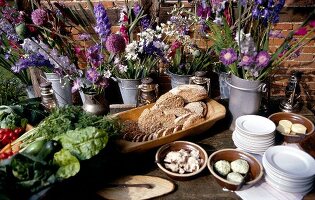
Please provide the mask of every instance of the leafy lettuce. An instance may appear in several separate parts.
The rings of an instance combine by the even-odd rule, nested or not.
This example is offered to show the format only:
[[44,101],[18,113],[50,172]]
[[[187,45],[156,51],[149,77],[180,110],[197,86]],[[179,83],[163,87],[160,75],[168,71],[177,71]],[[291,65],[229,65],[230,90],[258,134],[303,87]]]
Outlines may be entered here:
[[71,152],[71,154],[75,155],[79,160],[84,160],[89,159],[94,156],[98,154],[106,145],[108,141],[108,135],[106,131],[105,130],[101,130],[94,127],[87,127],[85,128],[84,128],[72,130],[67,131],[66,133],[59,136],[54,139],[58,140],[61,143],[63,148]]
[[70,151],[63,149],[62,150],[54,154],[54,163],[59,166],[59,168],[56,173],[57,178],[66,179],[77,174],[79,172],[80,168],[80,164],[78,159],[70,153]]

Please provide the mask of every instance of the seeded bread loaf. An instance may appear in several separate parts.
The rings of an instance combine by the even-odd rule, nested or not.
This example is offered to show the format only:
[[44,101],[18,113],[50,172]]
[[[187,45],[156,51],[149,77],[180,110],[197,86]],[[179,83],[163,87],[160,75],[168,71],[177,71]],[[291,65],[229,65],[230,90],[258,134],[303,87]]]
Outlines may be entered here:
[[173,114],[177,117],[183,116],[184,115],[193,113],[188,109],[184,108],[172,108],[174,109],[169,109],[163,110],[163,113],[166,114]]
[[195,114],[191,114],[193,115],[190,115],[184,123],[183,125],[183,129],[186,129],[190,127],[203,122],[204,120],[205,122],[205,119],[199,115]]
[[204,87],[197,85],[188,85],[184,84],[186,85],[181,85],[177,87],[170,90],[169,93],[172,93],[173,95],[177,95],[182,97],[184,99],[185,103],[187,103],[199,101],[206,99],[208,96],[206,89]]
[[192,102],[187,104],[184,108],[185,108],[191,112],[199,115],[203,117],[205,117],[207,112],[207,106],[204,102],[200,101],[196,102]]
[[184,100],[181,96],[170,94],[172,93],[167,93],[163,95],[156,101],[155,105],[150,109],[156,110],[154,109],[164,110],[176,108],[180,108],[184,107]]
[[152,133],[162,128],[165,128],[174,126],[175,115],[171,114],[166,115],[160,110],[155,110],[145,109],[140,116],[138,120],[138,124],[139,128],[143,133],[148,134]]

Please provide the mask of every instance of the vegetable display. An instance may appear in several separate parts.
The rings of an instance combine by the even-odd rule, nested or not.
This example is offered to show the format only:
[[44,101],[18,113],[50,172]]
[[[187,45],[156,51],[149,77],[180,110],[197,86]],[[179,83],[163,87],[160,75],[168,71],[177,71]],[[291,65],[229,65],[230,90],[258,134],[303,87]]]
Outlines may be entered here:
[[[8,187],[15,188],[19,191],[27,191],[28,195],[43,189],[55,183],[76,175],[80,170],[80,161],[89,159],[98,154],[101,150],[105,148],[109,139],[119,133],[120,129],[120,125],[116,119],[107,116],[103,117],[86,114],[81,107],[75,106],[60,108],[55,110],[43,121],[35,128],[25,133],[10,144],[13,146],[17,146],[21,149],[19,153],[8,159],[0,161],[0,175],[4,176],[0,181],[0,194],[2,186],[6,183],[12,183]],[[15,192],[8,194],[14,196]]]

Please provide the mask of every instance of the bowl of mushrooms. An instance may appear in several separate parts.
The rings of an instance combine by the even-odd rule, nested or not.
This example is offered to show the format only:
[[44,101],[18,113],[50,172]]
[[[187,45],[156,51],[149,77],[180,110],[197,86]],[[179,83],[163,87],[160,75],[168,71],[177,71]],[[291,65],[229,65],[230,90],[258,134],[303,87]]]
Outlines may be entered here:
[[155,156],[156,164],[157,162],[158,167],[170,177],[175,180],[185,180],[190,179],[200,173],[204,169],[206,168],[207,164],[207,160],[208,156],[205,150],[200,146],[194,143],[186,141],[174,141],[163,146],[159,148]]

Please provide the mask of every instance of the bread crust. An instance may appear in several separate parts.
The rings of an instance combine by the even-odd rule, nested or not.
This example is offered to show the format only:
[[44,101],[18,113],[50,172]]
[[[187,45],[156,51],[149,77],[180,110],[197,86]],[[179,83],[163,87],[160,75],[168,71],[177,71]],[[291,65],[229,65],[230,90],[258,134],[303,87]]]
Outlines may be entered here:
[[190,127],[198,124],[204,121],[205,119],[199,115],[195,114],[191,115],[190,115],[186,121],[185,121],[183,125],[183,129],[186,129]]
[[184,84],[186,85],[181,85],[169,91],[169,93],[172,93],[173,95],[177,95],[182,97],[184,99],[185,103],[187,103],[204,100],[205,99],[208,97],[208,94],[205,88],[201,86],[197,85],[190,85]]
[[192,102],[187,104],[184,108],[185,108],[191,112],[195,114],[197,114],[203,117],[205,117],[207,112],[207,106],[204,102],[200,101],[196,102]]

